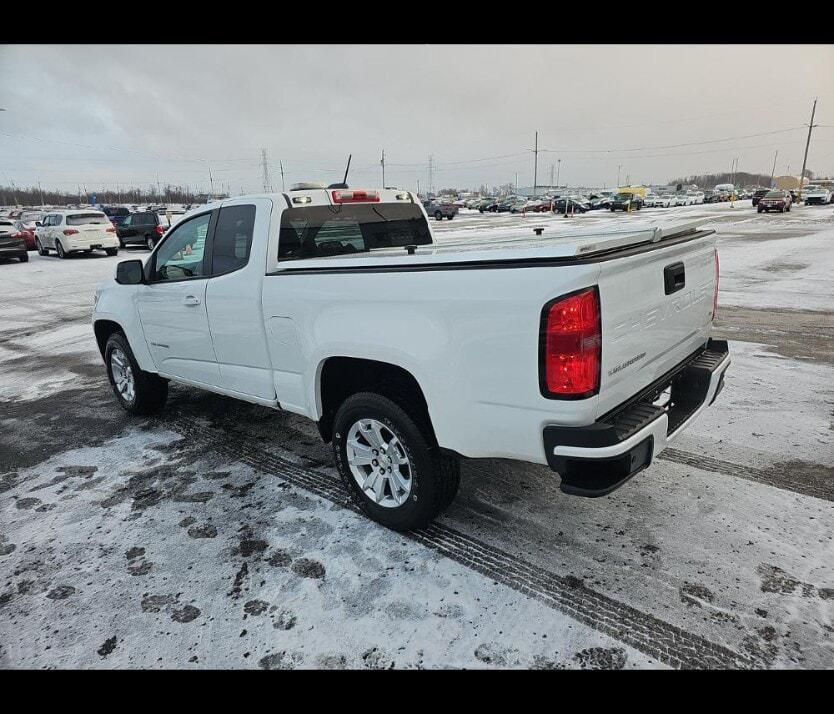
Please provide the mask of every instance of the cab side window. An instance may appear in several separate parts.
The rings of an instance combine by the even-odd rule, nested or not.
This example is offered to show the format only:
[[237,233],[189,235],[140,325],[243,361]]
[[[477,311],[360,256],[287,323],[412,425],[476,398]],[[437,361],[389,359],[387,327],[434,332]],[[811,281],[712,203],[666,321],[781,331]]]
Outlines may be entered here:
[[152,281],[168,281],[207,276],[204,267],[204,257],[205,245],[212,214],[205,213],[187,221],[178,226],[160,245],[155,256],[155,263],[152,277]]
[[248,262],[252,244],[256,209],[254,205],[238,205],[221,208],[219,214],[212,242],[212,261],[211,272],[213,276],[220,275],[238,270],[246,266]]

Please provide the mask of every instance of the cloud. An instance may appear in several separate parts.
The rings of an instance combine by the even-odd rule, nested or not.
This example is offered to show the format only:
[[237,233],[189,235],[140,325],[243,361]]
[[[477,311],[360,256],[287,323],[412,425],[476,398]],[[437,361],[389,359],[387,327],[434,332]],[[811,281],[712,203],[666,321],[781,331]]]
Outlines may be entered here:
[[[428,156],[433,155],[435,186],[473,186],[518,180],[525,185],[533,180],[533,133],[539,130],[539,181],[549,179],[550,164],[561,158],[561,178],[575,185],[613,184],[619,167],[635,181],[660,181],[682,174],[727,169],[736,155],[741,170],[769,172],[774,150],[780,151],[777,172],[800,166],[811,99],[819,94],[818,122],[834,124],[826,93],[834,73],[834,49],[829,46],[476,46],[336,46],[175,46],[4,46],[0,51],[0,147],[0,181],[69,188],[78,183],[93,185],[167,183],[207,187],[209,174],[235,192],[261,189],[260,150],[266,148],[272,165],[273,185],[280,186],[277,161],[282,160],[289,180],[334,179],[341,174],[348,152],[353,154],[351,177],[357,183],[378,184],[380,151],[387,150],[386,182],[411,188],[426,185]],[[822,127],[815,136],[808,166],[819,172],[833,168],[832,131]],[[796,130],[771,136],[697,145],[701,142],[792,127]],[[686,143],[692,147],[660,150],[651,147]],[[620,150],[646,146],[639,153]]]

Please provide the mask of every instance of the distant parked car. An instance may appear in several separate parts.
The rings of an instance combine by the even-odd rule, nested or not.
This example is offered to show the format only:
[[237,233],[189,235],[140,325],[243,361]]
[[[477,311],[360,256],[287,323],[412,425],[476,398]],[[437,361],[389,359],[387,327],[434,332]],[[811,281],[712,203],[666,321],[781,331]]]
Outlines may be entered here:
[[808,185],[803,192],[803,198],[806,205],[822,205],[830,203],[832,198],[831,192],[825,187],[813,185]]
[[613,195],[604,195],[590,198],[589,203],[589,210],[606,209],[610,208],[611,203],[613,199]]
[[443,203],[436,201],[427,200],[423,201],[423,205],[428,215],[433,217],[439,221],[445,217],[451,221],[458,212],[458,207],[451,203]]
[[503,212],[509,212],[512,208],[518,201],[517,197],[510,197],[498,202],[495,210],[500,213]]
[[66,258],[71,253],[77,251],[91,252],[98,249],[104,250],[108,256],[117,256],[119,244],[115,228],[105,213],[95,210],[63,210],[46,213],[36,230],[36,245],[39,255],[46,256],[50,250],[55,250],[59,258]]
[[484,198],[477,206],[477,210],[482,213],[485,212],[496,212],[497,210],[498,201],[494,198]]
[[672,198],[670,194],[661,194],[655,197],[655,207],[662,207],[667,208],[673,205]]
[[763,197],[759,201],[757,207],[757,212],[768,212],[772,210],[777,210],[780,212],[790,211],[792,202],[790,191],[780,190],[775,191],[770,191]]
[[560,197],[554,203],[554,211],[557,213],[565,213],[567,204],[567,212],[578,213],[584,213],[591,209],[588,202],[580,200],[578,197]]
[[28,261],[28,254],[25,240],[16,226],[17,222],[8,218],[0,219],[0,257],[9,258],[17,258],[20,262],[24,262]]
[[36,222],[34,221],[30,223],[23,223],[21,220],[14,223],[16,229],[24,239],[28,250],[36,250],[35,237]]
[[771,191],[768,189],[758,189],[753,193],[752,200],[752,205],[757,206],[760,201],[764,196]]
[[640,210],[643,205],[643,200],[639,195],[632,193],[618,193],[613,198],[610,204],[610,211],[613,212],[620,210],[626,211],[631,210]]
[[693,205],[694,202],[693,197],[688,195],[684,193],[677,193],[676,196],[676,206],[684,206]]
[[167,230],[167,221],[163,222],[157,213],[149,211],[130,213],[116,228],[119,246],[123,248],[129,245],[144,245],[151,251]]
[[127,208],[122,206],[104,206],[101,210],[110,219],[114,226],[118,226],[122,224],[127,216],[131,215],[131,211]]

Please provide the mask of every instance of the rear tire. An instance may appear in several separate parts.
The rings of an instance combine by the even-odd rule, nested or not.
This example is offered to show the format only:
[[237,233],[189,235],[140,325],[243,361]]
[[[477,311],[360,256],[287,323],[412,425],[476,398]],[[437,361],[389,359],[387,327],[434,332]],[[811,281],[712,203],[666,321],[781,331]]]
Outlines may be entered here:
[[443,217],[443,216],[442,212],[438,210],[434,214],[435,219],[438,221],[442,221]]
[[[332,446],[335,460],[343,483],[355,504],[371,519],[393,530],[404,531],[422,528],[430,523],[453,500],[459,485],[459,466],[457,458],[443,454],[435,444],[419,408],[412,403],[401,405],[382,395],[371,392],[360,392],[346,399],[339,408],[334,418]],[[359,422],[371,420],[380,426],[381,434],[390,436],[389,444],[396,440],[407,460],[408,490],[404,501],[398,505],[381,505],[360,486],[352,469],[357,468],[348,452],[348,435]],[[383,488],[382,498],[393,497],[390,479]],[[373,465],[359,467],[368,468],[371,479],[376,471]],[[378,478],[386,478],[383,470]],[[371,439],[365,439],[373,448]]]
[[19,254],[18,257],[20,262],[28,262],[29,258],[27,253],[23,253]]
[[153,238],[149,235],[146,239],[146,247],[151,251],[153,250],[155,246],[155,242]]
[[116,256],[118,253],[118,248],[106,248],[105,251],[107,256]]
[[55,244],[56,246],[56,251],[59,258],[63,259],[67,258],[68,254],[64,249],[62,244],[60,240],[56,240]]
[[[142,371],[138,365],[126,337],[120,333],[114,333],[107,341],[104,355],[108,378],[119,405],[129,413],[136,415],[152,414],[162,409],[167,398],[168,390],[168,382],[155,374]],[[124,389],[126,377],[130,383],[130,389]],[[114,377],[114,369],[119,373]],[[120,361],[124,366],[120,367]]]

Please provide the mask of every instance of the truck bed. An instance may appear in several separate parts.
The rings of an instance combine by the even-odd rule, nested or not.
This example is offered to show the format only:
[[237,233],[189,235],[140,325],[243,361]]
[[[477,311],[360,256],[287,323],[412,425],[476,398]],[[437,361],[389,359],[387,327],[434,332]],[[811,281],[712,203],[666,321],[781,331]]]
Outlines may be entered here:
[[[623,230],[595,231],[586,230],[567,233],[548,233],[547,227],[532,223],[503,233],[491,233],[488,239],[479,237],[474,229],[472,236],[417,247],[411,256],[403,248],[384,248],[366,252],[295,260],[276,265],[269,273],[287,270],[293,272],[329,269],[338,271],[360,269],[365,270],[375,266],[385,269],[400,265],[418,269],[422,266],[461,268],[486,262],[511,264],[515,262],[554,264],[601,259],[631,249],[645,249],[703,235],[698,221],[658,224],[647,224]],[[543,229],[539,236],[535,232],[537,228]]]

